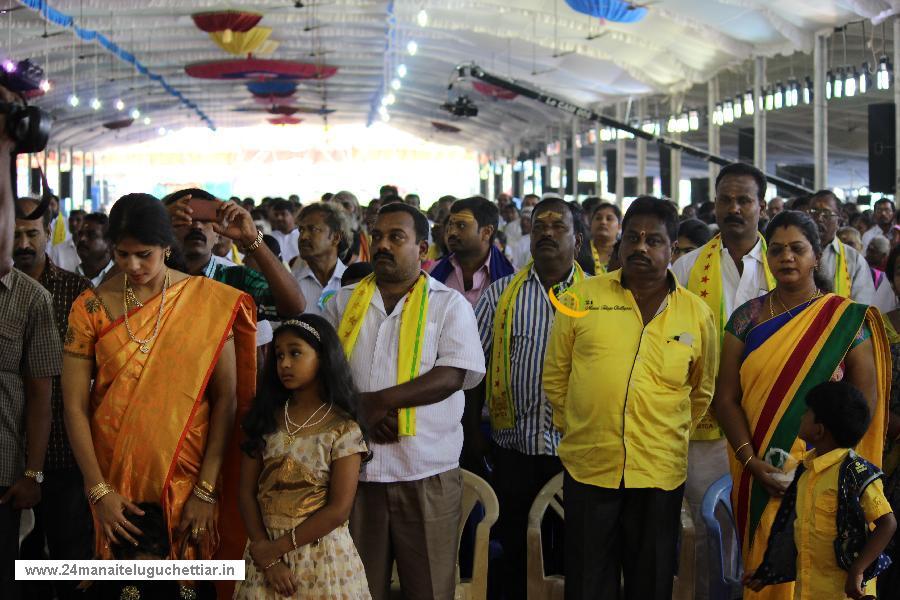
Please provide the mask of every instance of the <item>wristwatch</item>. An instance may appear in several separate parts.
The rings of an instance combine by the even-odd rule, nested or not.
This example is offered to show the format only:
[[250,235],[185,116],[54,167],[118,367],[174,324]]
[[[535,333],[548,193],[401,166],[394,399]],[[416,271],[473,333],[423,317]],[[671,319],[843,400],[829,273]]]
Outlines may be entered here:
[[41,484],[44,479],[44,475],[42,471],[25,470],[24,476],[27,478],[33,479],[36,483]]

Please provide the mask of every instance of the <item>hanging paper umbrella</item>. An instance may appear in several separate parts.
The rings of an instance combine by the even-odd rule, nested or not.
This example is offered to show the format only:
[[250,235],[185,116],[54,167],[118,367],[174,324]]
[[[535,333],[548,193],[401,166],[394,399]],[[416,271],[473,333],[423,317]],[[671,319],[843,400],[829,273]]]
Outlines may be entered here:
[[282,116],[280,117],[267,119],[270,124],[277,125],[295,125],[301,123],[302,119],[296,117],[288,116]]
[[263,14],[247,11],[227,10],[225,11],[208,11],[195,13],[191,15],[196,27],[208,33],[221,32],[223,41],[230,42],[233,32],[246,32],[257,26],[262,18]]
[[647,9],[632,2],[621,0],[565,0],[569,7],[578,12],[609,21],[624,23],[633,23],[639,21],[647,15]]
[[483,95],[497,99],[504,100],[511,100],[517,97],[518,94],[495,85],[480,81],[473,82],[474,89]]
[[247,58],[194,63],[186,66],[185,71],[189,76],[204,79],[226,80],[231,79],[252,79],[259,80],[282,79],[328,79],[337,73],[339,67],[282,60]]
[[255,96],[289,96],[295,93],[297,88],[297,83],[293,81],[283,80],[269,80],[267,81],[256,81],[245,84],[249,92]]
[[431,124],[435,130],[445,133],[458,133],[462,130],[460,128],[452,125],[436,121],[432,121]]
[[103,123],[103,127],[112,130],[116,130],[123,129],[129,127],[133,124],[134,120],[133,118],[123,118],[125,119],[120,119]]
[[257,27],[245,32],[232,32],[229,30],[218,32],[210,32],[209,36],[220,48],[234,55],[247,55],[253,53],[267,41],[272,32],[271,28],[265,27]]

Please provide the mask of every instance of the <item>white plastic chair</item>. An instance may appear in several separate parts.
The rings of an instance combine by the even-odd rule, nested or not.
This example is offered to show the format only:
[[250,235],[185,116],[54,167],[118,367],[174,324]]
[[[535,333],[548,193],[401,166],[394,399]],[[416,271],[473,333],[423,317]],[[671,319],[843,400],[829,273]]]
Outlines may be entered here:
[[541,525],[548,506],[552,508],[560,518],[564,520],[563,497],[563,473],[559,473],[546,483],[535,499],[529,512],[527,535],[527,600],[564,600],[564,577],[557,575],[545,576],[544,568]]
[[[485,480],[466,470],[461,469],[463,481],[462,509],[457,538],[457,585],[455,593],[455,600],[485,600],[487,594],[490,530],[499,517],[499,502],[492,488]],[[470,514],[477,504],[481,504],[485,514],[476,527],[472,577],[464,580],[460,579],[458,556],[463,530]]]

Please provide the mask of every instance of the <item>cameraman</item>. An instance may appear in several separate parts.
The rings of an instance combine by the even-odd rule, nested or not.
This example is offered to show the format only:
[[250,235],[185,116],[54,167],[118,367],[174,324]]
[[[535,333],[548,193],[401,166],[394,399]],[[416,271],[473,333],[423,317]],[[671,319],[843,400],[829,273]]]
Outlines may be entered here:
[[[14,220],[15,219],[12,188],[10,161],[15,159],[14,148],[14,143],[6,133],[6,119],[5,115],[0,114],[0,277],[5,276],[13,268],[12,255]],[[12,103],[19,102],[18,97],[0,85],[0,101]]]

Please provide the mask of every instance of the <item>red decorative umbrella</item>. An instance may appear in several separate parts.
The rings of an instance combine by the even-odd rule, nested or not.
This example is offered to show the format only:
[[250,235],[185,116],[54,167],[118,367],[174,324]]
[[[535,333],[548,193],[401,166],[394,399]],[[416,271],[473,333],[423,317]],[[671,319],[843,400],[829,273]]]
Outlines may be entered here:
[[473,82],[474,89],[483,95],[497,99],[504,100],[511,100],[517,97],[518,94],[492,84],[480,81]]
[[458,133],[462,130],[455,126],[441,122],[435,121],[430,122],[435,130],[446,133]]
[[134,119],[129,117],[130,118],[125,118],[111,121],[103,123],[103,127],[112,130],[116,130],[123,129],[129,127],[134,123]]
[[[198,28],[208,33],[223,32],[247,32],[258,24],[262,18],[262,14],[248,11],[227,10],[223,11],[208,11],[195,13],[190,16]],[[223,37],[227,37],[226,41],[230,41],[230,34],[225,33]]]
[[273,79],[328,79],[337,73],[339,67],[282,60],[257,59],[252,57],[245,59],[222,60],[194,63],[186,66],[185,70],[188,75],[195,78],[220,80],[241,79],[268,80]]
[[282,116],[280,117],[267,119],[270,124],[277,125],[295,125],[301,123],[302,119],[296,117],[288,116]]

